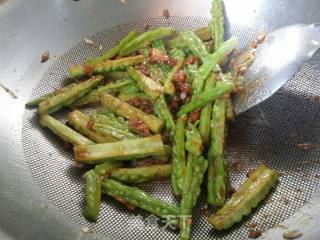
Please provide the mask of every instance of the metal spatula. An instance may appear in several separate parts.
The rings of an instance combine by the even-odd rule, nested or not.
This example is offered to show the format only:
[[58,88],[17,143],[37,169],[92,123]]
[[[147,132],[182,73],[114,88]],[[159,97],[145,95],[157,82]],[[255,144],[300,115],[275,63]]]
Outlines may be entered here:
[[309,25],[300,24],[284,27],[276,30],[268,34],[264,42],[259,45],[256,50],[256,58],[252,65],[248,69],[244,75],[243,89],[238,94],[234,96],[233,100],[235,113],[239,114],[260,103],[268,98],[273,94],[292,77],[302,63],[310,59],[320,46],[320,24],[313,24]]

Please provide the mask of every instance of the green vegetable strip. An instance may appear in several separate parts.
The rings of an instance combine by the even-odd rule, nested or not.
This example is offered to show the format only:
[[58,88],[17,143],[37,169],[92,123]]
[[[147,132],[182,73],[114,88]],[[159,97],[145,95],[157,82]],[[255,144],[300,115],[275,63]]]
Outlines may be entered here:
[[128,75],[126,71],[113,71],[108,73],[104,76],[108,79],[111,78],[109,79],[117,80],[125,78],[128,78]]
[[99,102],[100,95],[105,92],[108,92],[120,89],[121,88],[130,84],[132,84],[132,81],[129,79],[124,79],[126,80],[115,82],[117,83],[109,83],[104,86],[99,87],[96,89],[91,91],[87,94],[81,98],[76,101],[73,105],[78,107],[79,106],[83,106],[96,103]]
[[[203,41],[207,41],[211,40],[211,33],[208,27],[205,27],[198,29],[193,32]],[[186,46],[184,41],[182,39],[181,35],[178,35],[178,36],[168,41],[168,46],[170,49],[175,48],[183,48]]]
[[231,121],[233,121],[235,118],[233,106],[232,101],[229,96],[226,100],[225,98],[226,106],[226,120]]
[[90,119],[89,116],[85,115],[85,114],[78,110],[74,110],[67,115],[68,122],[79,132],[86,136],[93,141],[97,143],[102,143],[113,142],[118,141],[118,139],[111,135],[103,135],[93,130],[88,128],[88,124]]
[[[203,143],[204,146],[206,146],[209,140],[210,134],[210,127],[209,127],[211,123],[212,103],[210,101],[201,111],[200,119],[199,130]],[[211,73],[211,74],[206,81],[204,91],[210,90],[210,89],[214,88],[216,81],[216,75],[215,73]]]
[[187,117],[183,116],[179,118],[178,119],[176,125],[174,137],[174,140],[172,152],[172,170],[171,183],[173,191],[176,196],[178,196],[182,194],[182,188],[186,165],[185,144],[185,124],[186,118]]
[[225,140],[224,142],[225,136],[225,114],[226,104],[224,100],[225,99],[217,99],[213,107],[212,112],[211,131],[211,135],[210,154],[213,156],[223,156],[224,154],[224,146]]
[[144,93],[120,93],[118,96],[119,99],[126,102],[129,101],[134,98],[137,97],[143,100],[145,99],[146,100],[152,100],[151,98]]
[[139,88],[142,91],[148,96],[154,100],[158,98],[163,92],[164,91],[162,86],[161,84],[146,76],[142,73],[141,72],[136,70],[132,67],[129,67],[127,71],[128,71],[129,77],[136,81]]
[[136,31],[130,31],[127,36],[120,41],[116,46],[110,49],[101,56],[96,58],[88,58],[86,61],[86,63],[90,64],[94,64],[102,62],[108,60],[112,59],[119,54],[119,53],[121,49],[139,35],[138,34]]
[[224,99],[217,99],[213,107],[211,126],[211,142],[209,150],[209,167],[208,171],[207,194],[207,200],[208,204],[216,206],[223,206],[225,201],[226,196],[227,180],[227,170],[224,155],[225,131],[225,109],[226,105]]
[[92,126],[92,130],[102,135],[107,137],[112,136],[117,139],[120,140],[122,140],[135,139],[140,137],[128,131],[116,128],[116,127],[109,125],[94,123]]
[[122,56],[126,56],[144,47],[153,41],[160,39],[164,37],[171,36],[175,35],[176,31],[174,28],[156,28],[158,29],[151,30],[143,33],[131,41],[121,49],[119,55]]
[[50,97],[52,97],[60,93],[62,93],[66,92],[70,90],[70,88],[74,87],[77,84],[73,83],[65,87],[60,88],[53,92],[51,92],[33,100],[32,100],[25,104],[26,107],[35,107],[37,106],[43,101]]
[[54,118],[48,115],[42,115],[40,119],[40,123],[42,127],[46,127],[48,128],[54,133],[58,136],[64,141],[70,143],[74,145],[80,145],[93,144],[95,143],[80,134],[72,129],[68,127]]
[[[149,68],[153,69],[153,72],[157,71],[156,75],[158,77],[154,79],[156,80],[160,80],[160,82],[163,82],[166,77],[167,76],[169,71],[169,67],[167,64],[163,63],[157,63],[155,64],[150,64]],[[152,42],[152,47],[159,50],[164,54],[167,54],[167,52],[165,48],[164,42],[162,39],[158,39]]]
[[202,154],[203,148],[202,140],[200,134],[198,130],[193,124],[189,123],[186,130],[185,131],[186,142],[185,143],[185,147],[188,152],[192,154],[196,157],[200,156]]
[[[157,64],[149,64],[148,66],[150,69],[150,77],[156,81],[161,83],[165,83],[164,82],[169,71],[169,69],[165,68],[167,70],[163,71],[164,67],[162,69],[160,64],[156,63]],[[164,65],[163,63],[162,65]]]
[[123,166],[123,163],[118,161],[110,161],[102,164],[96,165],[94,169],[95,173],[100,176],[101,180],[102,179],[108,178],[112,171],[118,168]]
[[192,216],[193,196],[194,198],[193,193],[190,189],[192,184],[193,172],[193,162],[195,158],[192,154],[189,154],[188,156],[186,169],[183,184],[181,201],[180,206],[180,216],[181,214],[180,223],[180,239],[182,240],[186,240],[190,239],[190,233],[192,221]]
[[195,78],[192,85],[193,89],[193,94],[194,96],[198,95],[202,92],[205,82],[205,81],[215,66],[220,63],[224,61],[232,50],[236,47],[237,43],[237,42],[236,38],[230,38],[229,40],[223,43],[219,49],[212,54],[209,55],[198,70],[195,76]]
[[182,196],[180,207],[180,212],[183,217],[180,221],[180,239],[186,240],[190,238],[190,231],[191,227],[192,219],[186,217],[192,215],[192,209],[195,205],[198,197],[200,193],[200,187],[205,173],[207,168],[207,161],[201,155],[203,148],[201,137],[197,129],[194,125],[189,123],[187,128],[185,132],[186,138],[186,142],[185,147],[189,154],[183,183]]
[[95,113],[90,116],[90,120],[92,120],[94,124],[100,124],[110,126],[121,130],[126,131],[130,133],[130,129],[127,122],[122,118],[113,116],[110,114],[111,115],[107,115],[96,113]]
[[200,194],[200,187],[202,183],[204,175],[206,171],[207,167],[207,161],[201,156],[197,157],[189,153],[188,157],[188,161],[186,169],[186,173],[184,179],[181,202],[180,207],[180,213],[183,219],[180,219],[180,239],[185,240],[190,239],[190,233],[192,221],[192,209],[196,204],[198,197]]
[[256,207],[260,201],[264,199],[266,195],[276,184],[280,175],[275,171],[262,164],[249,176],[249,177],[242,185],[239,190],[233,194],[230,200],[216,213],[208,218],[209,223],[213,225],[214,229],[219,230],[227,229],[236,223],[240,221],[245,216],[249,215],[252,209]]
[[184,68],[185,72],[187,76],[188,81],[191,85],[192,84],[195,78],[196,74],[196,73],[198,70],[199,66],[198,62],[194,62],[196,63],[185,65]]
[[182,106],[176,115],[180,116],[191,112],[198,108],[202,108],[203,107],[210,102],[214,101],[215,100],[232,91],[234,87],[232,83],[222,82],[217,82],[216,87],[211,89],[204,92],[200,95],[196,96],[188,103]]
[[136,159],[151,156],[165,156],[166,152],[164,146],[162,142],[161,135],[155,135],[150,137],[121,141],[110,143],[99,144],[91,145],[83,145],[80,147],[76,146],[74,149],[75,160],[80,163],[95,164],[103,163],[107,161],[114,160],[119,160],[119,161]]
[[40,115],[48,114],[56,112],[62,108],[70,105],[83,96],[95,87],[103,80],[103,76],[95,76],[84,82],[78,84],[72,87],[67,91],[65,92],[61,92],[55,95],[50,97],[43,101],[39,104],[39,109]]
[[174,130],[175,126],[175,122],[171,113],[169,109],[168,108],[166,101],[163,95],[161,95],[157,100],[154,105],[154,110],[158,117],[163,120],[165,125],[166,129],[170,130]]
[[138,207],[149,212],[150,213],[162,218],[166,218],[170,215],[171,216],[179,216],[179,209],[177,206],[164,202],[153,197],[147,193],[135,187],[126,186],[118,182],[111,179],[103,180],[102,187],[102,192],[110,196],[117,198],[119,197],[123,199],[134,206]]
[[[100,126],[101,128],[105,128],[111,130],[111,128],[115,128],[118,129],[119,134],[124,135],[125,137],[133,139],[134,138],[138,138],[139,136],[135,134],[139,134],[135,128],[131,126],[129,126],[128,122],[121,117],[109,116],[104,115],[100,114],[94,114],[91,116],[91,120],[95,123],[101,124]],[[95,125],[97,124],[93,124],[93,128]]]
[[123,168],[115,169],[111,172],[110,177],[110,178],[123,183],[130,184],[137,184],[155,181],[159,180],[163,180],[169,177],[170,177],[172,171],[171,170],[171,164],[165,164],[161,165],[154,165],[146,167],[136,168]]
[[211,33],[210,28],[206,26],[207,27],[203,27],[196,30],[195,33],[203,42],[209,41],[213,39]]
[[199,37],[198,38],[196,34],[189,30],[186,30],[180,33],[180,34],[182,37],[182,39],[185,43],[188,48],[203,62],[205,61],[208,56],[208,51],[207,51],[205,46],[201,39]]
[[[235,117],[234,114],[233,106],[232,101],[229,95],[225,100],[226,102],[226,120],[229,121],[233,121]],[[234,79],[231,73],[227,73],[223,74],[221,72],[221,80],[227,82],[234,82]]]
[[140,110],[124,102],[119,99],[114,97],[111,95],[107,94],[103,94],[100,100],[103,105],[113,112],[127,119],[136,118],[142,121],[148,126],[151,131],[155,133],[159,133],[161,130],[163,126],[163,121],[155,117],[156,116],[146,114]]
[[96,222],[98,218],[101,202],[101,178],[96,173],[94,170],[91,170],[85,174],[85,205],[84,216],[89,220]]
[[172,82],[174,74],[182,68],[184,64],[185,59],[185,55],[183,51],[179,49],[173,49],[170,51],[170,55],[176,59],[177,61],[176,63],[170,71],[167,76],[167,77],[164,82],[164,92],[171,95],[175,93],[175,88],[173,83]]
[[193,170],[192,184],[191,182],[190,192],[191,191],[193,195],[193,205],[191,206],[195,207],[198,198],[200,194],[201,189],[201,185],[203,181],[205,173],[206,173],[208,165],[208,161],[202,156],[198,156],[194,161]]
[[152,42],[152,47],[157,49],[161,51],[163,54],[167,54],[167,52],[165,48],[164,43],[162,39],[158,39]]
[[222,0],[213,0],[212,3],[212,26],[211,30],[214,36],[214,50],[217,51],[220,47],[221,45],[224,41],[224,19],[223,8],[223,4]]
[[[121,93],[128,94],[137,93],[141,94],[140,90],[137,85],[135,81],[134,80],[133,82],[131,78],[128,78],[132,81],[130,82],[132,83],[128,85],[121,88],[120,89],[119,91],[121,95]],[[129,77],[129,75],[127,76]]]
[[95,64],[89,64],[82,66],[71,66],[70,69],[70,76],[74,79],[86,77],[91,77],[91,75],[108,75],[110,72],[115,71],[124,70],[129,66],[137,65],[143,63],[144,59],[145,58],[141,55],[137,55],[137,56],[122,58],[114,60],[110,60],[103,62]]

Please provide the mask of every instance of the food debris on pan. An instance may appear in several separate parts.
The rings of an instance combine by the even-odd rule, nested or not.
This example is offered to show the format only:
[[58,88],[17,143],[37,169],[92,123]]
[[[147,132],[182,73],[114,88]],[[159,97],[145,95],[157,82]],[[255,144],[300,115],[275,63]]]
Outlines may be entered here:
[[48,61],[49,57],[49,51],[44,51],[41,56],[41,63],[43,63],[47,61]]

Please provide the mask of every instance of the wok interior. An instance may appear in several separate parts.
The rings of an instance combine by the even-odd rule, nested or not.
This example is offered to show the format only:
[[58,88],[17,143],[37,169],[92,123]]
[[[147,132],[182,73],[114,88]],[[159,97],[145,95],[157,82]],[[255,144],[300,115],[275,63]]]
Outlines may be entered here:
[[[232,188],[237,189],[246,178],[246,174],[257,166],[262,161],[282,174],[277,187],[257,209],[248,217],[234,227],[230,231],[222,232],[213,231],[206,219],[207,213],[212,213],[217,209],[207,208],[204,193],[199,199],[194,218],[193,239],[210,239],[214,238],[235,239],[242,239],[248,237],[249,229],[245,225],[250,222],[255,222],[260,230],[266,230],[280,223],[297,211],[309,200],[312,194],[318,187],[320,172],[319,152],[317,142],[320,135],[320,123],[319,104],[314,96],[320,95],[319,78],[320,74],[311,62],[320,56],[316,55],[310,62],[303,65],[295,76],[275,95],[260,105],[237,117],[236,121],[229,125],[229,136],[227,142],[227,157]],[[77,167],[73,159],[72,150],[66,150],[61,141],[48,131],[40,127],[36,111],[28,110],[24,114],[23,133],[23,142],[27,164],[40,187],[53,204],[75,221],[113,239],[178,239],[178,233],[172,230],[156,227],[142,228],[149,213],[137,210],[133,213],[128,211],[110,198],[105,198],[102,204],[99,221],[95,224],[88,223],[82,214],[83,204],[83,182],[82,175],[86,170]],[[146,28],[155,28],[161,26],[172,26],[178,29],[194,29],[207,25],[208,19],[196,17],[171,17],[167,19],[161,17],[136,21],[117,26],[95,35],[90,38],[97,46],[102,45],[104,50],[112,47],[132,29],[142,31]],[[68,67],[74,64],[81,64],[86,57],[93,57],[99,55],[99,49],[87,45],[82,41],[63,55],[58,61],[51,66],[43,76],[32,93],[32,97],[37,97],[51,91],[55,88],[71,83],[68,77]],[[165,181],[141,185],[143,189],[161,199],[170,202],[176,201],[172,194],[170,183]],[[260,29],[245,29],[233,25],[227,33],[238,37],[242,46],[252,40]],[[55,116],[60,120],[65,121],[65,110]],[[299,144],[310,144],[308,149],[304,150]]]

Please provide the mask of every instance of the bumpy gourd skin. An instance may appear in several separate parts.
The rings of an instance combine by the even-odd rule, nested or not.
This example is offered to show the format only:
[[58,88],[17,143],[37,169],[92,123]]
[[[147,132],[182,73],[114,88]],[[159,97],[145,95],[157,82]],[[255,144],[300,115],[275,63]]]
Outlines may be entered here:
[[263,200],[268,192],[275,186],[279,178],[279,174],[275,171],[269,168],[262,163],[249,177],[242,185],[239,190],[234,193],[231,198],[217,213],[213,215],[208,218],[209,223],[216,229],[219,230],[228,229],[234,224],[242,220],[243,217],[250,214],[251,210],[257,206],[259,202]]
[[101,56],[96,58],[88,58],[86,61],[87,64],[94,64],[98,63],[112,59],[116,56],[118,55],[122,48],[138,36],[138,34],[136,30],[129,32],[127,36],[120,41],[117,45],[106,52]]
[[178,216],[180,212],[178,207],[174,205],[167,203],[153,197],[147,193],[135,187],[130,187],[122,184],[114,180],[110,179],[105,179],[102,183],[102,191],[103,193],[116,198],[120,198],[132,205],[138,207],[151,213],[157,216],[162,218],[166,218],[169,216]]
[[150,137],[148,137],[121,141],[109,143],[96,144],[92,145],[83,145],[74,147],[74,155],[75,159],[78,163],[97,164],[103,163],[109,161],[115,161],[113,160],[122,161],[131,160],[148,157],[149,156],[164,156],[172,153],[170,152],[167,153],[165,147],[162,142],[161,135],[154,135]]
[[40,115],[49,114],[55,113],[64,107],[69,106],[75,102],[75,101],[83,96],[98,85],[103,80],[103,76],[94,76],[87,80],[71,87],[66,91],[64,91],[60,92],[53,96],[47,98],[38,105],[38,108]]
[[126,56],[134,52],[147,45],[153,41],[160,39],[164,37],[171,36],[175,35],[176,31],[174,28],[165,28],[161,27],[156,29],[145,32],[140,35],[131,41],[125,46],[122,48],[119,54],[121,56]]
[[176,196],[178,196],[182,194],[182,190],[183,182],[186,166],[185,140],[185,132],[186,116],[183,116],[177,119],[173,140],[172,157],[172,170],[171,183],[173,191]]
[[86,77],[91,77],[91,75],[107,75],[112,72],[115,71],[125,70],[127,67],[140,64],[144,61],[144,57],[142,55],[138,55],[136,56],[122,58],[114,60],[107,60],[109,61],[102,62],[95,64],[89,64],[82,66],[83,65],[77,66],[71,66],[69,70],[71,78],[76,79]]
[[127,119],[136,118],[142,121],[148,126],[151,131],[155,133],[159,133],[161,130],[164,124],[162,120],[152,115],[144,113],[144,112],[119,99],[110,95],[105,93],[101,96],[100,100],[102,104],[103,105],[109,110]]
[[163,180],[170,177],[171,175],[172,169],[171,164],[161,164],[157,165],[153,165],[145,167],[133,168],[123,168],[115,169],[111,172],[110,177],[110,178],[120,182],[122,183],[131,184],[137,184],[155,181],[159,180]]

